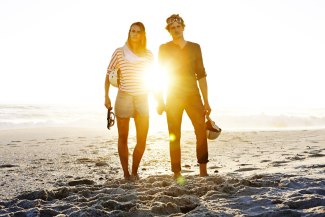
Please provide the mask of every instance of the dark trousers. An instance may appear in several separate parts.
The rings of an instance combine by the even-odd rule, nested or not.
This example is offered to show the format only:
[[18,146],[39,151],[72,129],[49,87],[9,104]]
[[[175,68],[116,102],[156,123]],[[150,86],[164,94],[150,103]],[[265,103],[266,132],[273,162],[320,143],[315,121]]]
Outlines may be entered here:
[[205,124],[205,120],[204,107],[200,95],[192,95],[187,97],[169,96],[167,97],[166,106],[166,110],[168,126],[169,133],[170,139],[170,147],[171,167],[173,172],[176,173],[181,171],[181,149],[180,145],[181,133],[181,127],[183,111],[185,110],[191,121],[194,128],[195,133],[196,137],[196,148],[197,162],[201,164],[202,163],[208,163],[208,148],[206,131]]

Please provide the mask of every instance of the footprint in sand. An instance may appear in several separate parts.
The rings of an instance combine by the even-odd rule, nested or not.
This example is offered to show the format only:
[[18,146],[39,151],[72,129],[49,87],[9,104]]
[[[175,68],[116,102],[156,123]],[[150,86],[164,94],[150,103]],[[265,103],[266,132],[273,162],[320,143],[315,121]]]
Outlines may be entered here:
[[290,161],[275,161],[271,163],[272,166],[277,167],[283,166],[283,164],[285,164],[289,162]]
[[251,157],[260,157],[262,155],[254,155]]
[[212,166],[208,168],[211,169],[219,169],[224,167],[218,166]]
[[14,147],[20,147],[16,145],[18,144],[11,143],[8,143],[7,146]]
[[321,157],[325,156],[325,155],[320,153],[323,151],[319,150],[313,150],[309,152],[307,152],[309,155],[309,157]]
[[92,159],[88,158],[80,158],[76,160],[78,163],[86,164],[89,163],[93,163],[94,161]]
[[5,164],[1,165],[0,164],[0,168],[8,168],[19,167],[19,165]]
[[301,160],[305,159],[304,155],[300,155],[298,154],[292,157],[287,157],[288,160],[293,160],[291,161],[297,160]]
[[246,166],[251,165],[253,164],[239,164],[239,166]]
[[309,155],[309,157],[324,157],[325,155],[325,154],[316,153],[314,154]]
[[315,165],[309,166],[309,168],[325,168],[325,164],[317,164]]
[[240,168],[240,169],[233,171],[236,172],[241,172],[250,171],[257,170],[260,168]]
[[102,166],[108,166],[108,164],[106,162],[102,161],[97,161],[96,163],[95,161],[95,166],[101,167]]
[[298,167],[296,168],[305,169],[320,169],[325,168],[325,164],[317,164],[313,165],[307,165],[309,166],[305,165]]
[[68,182],[69,187],[70,186],[85,185],[93,185],[96,183],[92,180],[86,179],[82,179],[78,180],[75,180]]
[[185,174],[186,173],[190,173],[195,172],[193,170],[189,170],[183,169],[181,172]]

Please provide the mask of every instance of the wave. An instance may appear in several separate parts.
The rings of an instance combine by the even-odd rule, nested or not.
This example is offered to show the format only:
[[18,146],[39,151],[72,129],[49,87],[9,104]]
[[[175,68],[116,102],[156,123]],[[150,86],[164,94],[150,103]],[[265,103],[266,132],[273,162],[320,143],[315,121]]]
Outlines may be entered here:
[[[75,127],[90,127],[99,128],[106,127],[106,109],[101,107],[99,108],[87,106],[68,106],[46,105],[0,105],[0,129],[24,128],[41,127],[58,127],[62,126]],[[271,112],[262,112],[250,110],[236,109],[224,109],[216,114],[212,113],[211,118],[224,130],[269,130],[304,129],[314,129],[325,128],[325,109],[312,110],[288,111],[281,111],[271,110]],[[153,110],[150,116],[150,128],[153,130],[167,130],[167,127],[165,115],[159,117]],[[187,115],[183,115],[183,121],[182,130],[192,130],[193,128]]]

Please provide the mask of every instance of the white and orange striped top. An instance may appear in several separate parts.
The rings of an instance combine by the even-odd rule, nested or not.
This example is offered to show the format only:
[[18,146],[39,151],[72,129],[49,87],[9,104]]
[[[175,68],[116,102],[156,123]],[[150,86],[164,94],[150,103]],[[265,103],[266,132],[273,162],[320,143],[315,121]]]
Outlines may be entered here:
[[144,76],[148,76],[149,71],[152,67],[154,61],[152,51],[147,50],[145,55],[143,57],[139,57],[130,50],[127,45],[122,46],[124,47],[117,48],[113,54],[110,62],[107,69],[107,75],[114,69],[120,69],[120,83],[119,90],[126,92],[131,95],[138,95],[147,93],[148,89],[145,83],[146,77]]

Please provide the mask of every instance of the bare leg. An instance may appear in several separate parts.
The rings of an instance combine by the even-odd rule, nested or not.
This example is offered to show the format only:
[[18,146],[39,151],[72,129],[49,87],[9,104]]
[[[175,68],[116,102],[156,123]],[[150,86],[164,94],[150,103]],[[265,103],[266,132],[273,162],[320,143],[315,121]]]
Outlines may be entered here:
[[200,176],[203,177],[208,176],[207,169],[207,164],[205,163],[201,163],[200,166]]
[[147,137],[149,126],[149,118],[148,116],[144,116],[136,115],[134,119],[135,121],[136,131],[137,143],[134,150],[133,154],[132,173],[133,176],[138,177],[138,168],[144,152],[145,150]]
[[129,126],[129,122],[130,118],[121,118],[117,117],[118,137],[118,150],[119,156],[123,171],[125,180],[130,178],[130,174],[128,168],[128,140]]

